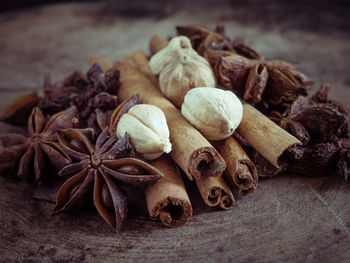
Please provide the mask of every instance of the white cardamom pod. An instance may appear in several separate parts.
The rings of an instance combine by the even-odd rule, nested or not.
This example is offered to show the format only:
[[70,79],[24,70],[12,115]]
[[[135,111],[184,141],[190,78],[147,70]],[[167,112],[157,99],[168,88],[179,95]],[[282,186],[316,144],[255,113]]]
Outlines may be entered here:
[[214,74],[209,63],[194,50],[191,46],[191,41],[186,37],[181,36],[173,38],[169,43],[168,46],[157,53],[150,60],[149,65],[153,74],[158,75],[159,73],[159,85],[162,92],[165,96],[177,106],[180,107],[183,102],[184,97],[187,91],[193,88],[205,86],[206,87],[215,87],[216,82]]
[[184,99],[184,103],[182,104],[181,111],[182,115],[209,140],[222,140],[233,134],[235,130],[239,125],[242,119],[243,113],[243,108],[241,103],[237,96],[231,91],[208,87],[198,87],[200,88],[195,88],[188,91]]
[[169,130],[167,125],[166,118],[162,110],[153,105],[145,104],[138,104],[129,109],[128,113],[122,116],[118,123],[116,132],[117,138],[122,138],[127,132],[130,136],[130,139],[137,152],[141,154],[144,159],[151,160],[155,159],[161,156],[163,152],[168,153],[171,151],[172,146],[169,139]]

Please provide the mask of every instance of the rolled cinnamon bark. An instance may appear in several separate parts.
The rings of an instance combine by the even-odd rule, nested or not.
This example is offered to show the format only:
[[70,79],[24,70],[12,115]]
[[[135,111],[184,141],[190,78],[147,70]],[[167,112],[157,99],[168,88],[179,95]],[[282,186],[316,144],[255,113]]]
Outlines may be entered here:
[[149,47],[150,50],[152,55],[156,53],[167,46],[168,45],[168,41],[164,38],[158,35],[153,35],[150,40]]
[[224,177],[203,177],[195,181],[198,189],[205,203],[209,206],[213,207],[218,205],[222,208],[227,210],[232,208],[235,204],[235,199],[230,189],[223,178]]
[[[233,195],[226,183],[225,180],[220,177],[207,177],[211,179],[201,177],[200,179],[196,180],[196,183],[203,200],[209,206],[215,206],[219,205],[222,209],[228,209],[232,208],[235,204],[235,200]],[[136,51],[127,57],[132,60],[138,60],[137,64],[135,61],[132,63],[138,65],[145,69],[145,65],[142,65],[142,63],[146,63],[146,65],[149,69],[147,60],[144,56],[140,51]],[[140,55],[144,57],[143,61],[141,57],[140,59]],[[161,37],[158,37],[158,40],[161,40]],[[163,45],[158,45],[159,47]]]
[[[127,67],[121,72],[121,76],[127,76],[129,73],[129,80],[120,88],[128,89],[132,89],[123,93],[124,99],[130,94],[137,93],[144,97],[150,93],[151,98],[154,91],[157,98],[161,98],[161,100],[165,105],[165,109],[170,109],[171,113],[175,115],[174,119],[181,119],[176,122],[183,129],[174,129],[175,133],[180,132],[180,136],[176,137],[176,139],[184,140],[177,143],[181,146],[174,149],[174,142],[172,151],[173,159],[178,158],[185,156],[192,156],[198,158],[191,161],[193,167],[198,167],[199,172],[207,172],[205,165],[212,170],[211,173],[216,172],[218,174],[222,174],[226,166],[224,161],[217,151],[213,151],[216,155],[212,155],[211,154],[213,148],[208,141],[189,124],[172,104],[164,98],[160,91],[153,86],[151,80],[145,81],[148,77],[142,74],[139,70],[131,67],[128,63],[135,58],[135,54],[144,56],[141,52],[136,52],[128,57],[128,61],[124,61],[123,63],[118,65],[118,67]],[[214,206],[219,205],[225,209],[229,209],[235,204],[235,200],[231,192],[224,179],[220,177],[210,177],[212,180],[201,180],[196,184],[205,203],[209,206]],[[188,176],[189,169],[186,170],[179,165],[185,172]],[[197,146],[200,150],[192,150]],[[135,91],[133,86],[137,84],[136,91]],[[147,100],[143,103],[152,103]],[[137,57],[138,61],[142,61],[142,59]],[[89,64],[93,64],[94,62],[90,60]],[[167,116],[168,126],[170,122]],[[133,66],[138,63],[132,62]],[[205,151],[209,148],[210,152]],[[127,70],[131,68],[132,72]],[[177,127],[172,125],[168,127]],[[170,133],[172,134],[172,129],[170,129]],[[181,126],[184,122],[185,126]],[[207,178],[202,176],[199,178]],[[143,76],[140,80],[140,75]],[[193,151],[191,155],[190,151]],[[219,159],[213,159],[215,157]],[[209,163],[206,162],[207,159]]]
[[[222,209],[228,209],[232,208],[235,204],[235,200],[233,195],[231,191],[227,185],[224,179],[216,177],[206,177],[208,178],[203,178],[196,180],[196,184],[199,191],[205,203],[209,206],[215,206],[219,205]],[[158,35],[154,35],[151,39],[149,45],[152,55],[164,48],[168,45],[168,41],[164,38]],[[224,173],[228,173],[227,169]],[[244,166],[242,168],[244,171]]]
[[148,65],[148,61],[147,59],[141,51],[137,50],[136,51],[132,53],[127,57],[127,61],[134,67],[138,69],[139,71],[145,75],[151,80],[154,85],[158,87],[159,83],[157,79],[153,74],[149,66]]
[[[172,144],[172,150],[170,154],[175,161],[184,171],[190,180],[196,179],[197,180],[202,177],[213,176],[221,176],[226,167],[225,161],[210,143],[186,120],[182,116],[176,107],[164,97],[160,90],[156,88],[150,79],[136,68],[130,65],[128,61],[122,61],[115,66],[120,70],[120,80],[121,86],[118,91],[118,96],[121,100],[125,100],[136,93],[140,94],[142,103],[151,104],[156,106],[163,110],[166,117],[168,126],[170,131],[170,140]],[[134,54],[144,56],[140,51]]]
[[172,227],[176,227],[184,225],[192,216],[192,206],[184,186],[182,178],[174,162],[169,156],[163,155],[163,156],[151,162],[150,163],[161,171],[165,175],[156,184],[148,186],[145,191],[148,210],[151,217],[159,217],[161,221],[165,226]]
[[258,152],[276,167],[278,168],[280,158],[287,152],[293,155],[295,159],[299,158],[298,146],[302,146],[302,143],[296,138],[280,127],[253,107],[246,103],[243,103],[243,118],[237,130],[240,135]]
[[237,188],[238,193],[242,196],[252,193],[256,189],[258,182],[258,175],[257,170],[255,166],[239,143],[232,137],[229,137],[224,140],[212,142],[213,145],[224,159],[226,163],[227,168],[223,175],[228,182]]
[[[290,152],[296,160],[301,155],[297,146],[302,144],[299,140],[281,128],[260,112],[248,104],[244,103],[243,106],[243,120],[238,128],[238,132],[246,141],[275,166],[279,168],[279,160],[286,151],[290,151]],[[155,53],[167,46],[167,40],[157,35],[151,38],[150,45],[151,52]],[[250,170],[252,174],[251,166],[245,167],[243,164],[241,175],[245,174],[248,179]],[[241,194],[246,194],[250,192],[247,189],[239,192]],[[231,143],[233,147],[237,146]],[[224,158],[227,163],[229,161]]]

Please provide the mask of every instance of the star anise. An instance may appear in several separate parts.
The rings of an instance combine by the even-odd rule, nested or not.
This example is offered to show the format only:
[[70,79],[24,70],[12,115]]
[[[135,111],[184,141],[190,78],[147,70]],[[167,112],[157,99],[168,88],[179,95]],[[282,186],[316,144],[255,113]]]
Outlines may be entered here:
[[266,113],[268,108],[276,107],[276,105],[281,106],[284,110],[297,99],[299,95],[307,95],[313,83],[311,79],[296,69],[295,65],[282,61],[262,61],[246,58],[240,55],[232,54],[231,55],[220,58],[215,66],[215,72],[219,83],[225,87],[232,90],[239,95],[250,102],[256,104],[260,103],[259,109]]
[[129,184],[133,186],[141,186],[157,182],[163,175],[159,170],[143,161],[133,158],[134,154],[133,148],[127,134],[118,141],[115,135],[111,136],[109,134],[108,127],[97,138],[94,144],[80,129],[67,129],[59,131],[59,141],[66,153],[78,162],[67,166],[60,171],[60,176],[72,176],[60,188],[54,213],[58,213],[67,210],[79,207],[93,188],[93,202],[98,212],[111,227],[119,231],[122,224],[126,217],[127,209],[126,198],[116,184]]
[[257,104],[259,109],[265,113],[269,112],[271,107],[281,106],[281,110],[285,110],[291,103],[297,99],[299,95],[307,95],[314,81],[297,70],[295,66],[287,62],[278,60],[271,61],[267,61],[255,51],[240,41],[231,39],[227,37],[223,26],[218,26],[215,31],[209,29],[205,27],[196,25],[176,26],[177,34],[187,36],[191,41],[193,48],[209,62],[214,68],[218,80],[218,84],[232,90],[250,103]]
[[350,173],[350,148],[349,125],[348,121],[350,112],[349,108],[337,101],[328,99],[330,88],[329,84],[325,84],[310,98],[301,96],[293,103],[284,115],[275,111],[271,112],[269,116],[272,120],[303,142],[303,146],[304,152],[302,158],[298,160],[294,160],[283,163],[279,169],[274,168],[271,164],[258,153],[254,151],[252,158],[260,172],[260,176],[273,176],[285,172],[292,172],[310,176],[330,175],[338,173],[347,180]]
[[267,69],[266,64],[262,63],[257,63],[257,64],[250,68],[245,84],[244,90],[243,99],[247,101],[251,101],[255,104],[259,103],[262,99],[262,94],[264,93],[269,75]]
[[219,62],[215,66],[215,72],[218,79],[219,84],[229,89],[232,89],[236,93],[243,97],[244,92],[247,79],[251,68],[255,67],[259,62],[256,60],[252,60],[236,54],[231,54],[230,56],[220,57]]
[[[310,99],[308,100],[302,97],[297,100],[292,106],[295,104],[299,105],[300,110],[292,110],[291,115],[292,119],[302,124],[306,129],[310,135],[312,142],[328,142],[338,140],[336,139],[346,137],[349,131],[348,121],[349,115],[349,108],[337,101],[328,99],[328,93],[331,88],[326,85],[322,85],[318,92]],[[324,98],[320,100],[320,96]]]
[[19,177],[28,180],[42,181],[47,174],[43,171],[46,171],[46,164],[50,163],[59,170],[71,163],[71,159],[69,157],[61,148],[57,141],[57,135],[56,131],[59,129],[72,127],[72,118],[77,117],[77,109],[73,106],[66,110],[54,115],[49,119],[45,117],[41,110],[37,107],[34,108],[28,120],[28,128],[29,138],[21,134],[7,134],[0,137],[4,149],[0,154],[0,172],[3,174],[10,173],[15,174]]
[[340,176],[344,177],[345,180],[348,180],[350,175],[350,132],[348,135],[349,138],[345,138],[338,141],[339,153],[339,159],[337,165],[337,171]]
[[45,113],[54,113],[64,109],[71,105],[75,105],[79,112],[79,119],[82,127],[88,127],[91,123],[95,121],[96,116],[94,113],[96,109],[98,109],[109,114],[114,110],[117,105],[117,98],[115,95],[119,86],[119,71],[113,69],[104,73],[100,65],[96,63],[89,70],[85,76],[80,72],[74,72],[67,77],[62,81],[54,85],[51,84],[48,76],[46,76],[44,83],[44,91],[45,95],[39,106]]
[[25,125],[27,122],[28,118],[31,113],[33,108],[39,104],[40,98],[38,97],[36,92],[32,92],[30,93],[25,95],[18,98],[9,105],[5,111],[0,117],[0,121],[1,121],[14,125]]
[[305,145],[310,141],[310,136],[308,132],[304,126],[297,121],[292,120],[291,115],[286,116],[285,118],[281,113],[277,111],[274,111],[270,113],[268,117],[272,120],[282,128],[287,131],[302,142],[304,146]]
[[303,149],[304,150],[302,158],[297,160],[284,159],[281,163],[279,168],[275,167],[270,163],[262,156],[258,152],[254,152],[252,156],[253,161],[259,171],[259,176],[264,177],[270,177],[278,175],[285,172],[300,174],[306,176],[324,176],[335,175],[336,166],[337,162],[338,154],[336,145],[333,143],[318,143],[304,146]]
[[236,40],[232,40],[226,35],[224,26],[217,26],[216,30],[214,31],[202,26],[196,25],[188,25],[184,26],[177,26],[176,29],[178,35],[183,35],[187,37],[191,40],[192,46],[198,53],[207,59],[213,67],[217,62],[220,57],[229,55],[234,54],[238,54],[247,58],[254,59],[261,59],[261,56],[254,50],[246,45],[242,41]]
[[297,70],[295,66],[287,62],[279,60],[267,61],[266,65],[269,76],[265,91],[263,95],[263,100],[268,103],[274,105],[280,104],[284,102],[291,103],[297,99],[301,95],[307,95],[311,89],[314,81],[307,76],[301,72]]

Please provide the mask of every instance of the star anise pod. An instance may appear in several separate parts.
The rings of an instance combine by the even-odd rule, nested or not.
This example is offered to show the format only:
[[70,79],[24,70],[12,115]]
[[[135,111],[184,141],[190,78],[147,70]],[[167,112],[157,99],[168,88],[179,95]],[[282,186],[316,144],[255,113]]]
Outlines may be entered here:
[[349,138],[345,138],[338,141],[339,153],[339,159],[337,165],[337,170],[340,176],[344,177],[345,180],[348,180],[350,175],[350,134],[348,134]]
[[28,118],[31,113],[33,108],[39,104],[40,98],[38,97],[36,92],[32,92],[30,93],[25,95],[18,98],[8,106],[4,113],[0,115],[0,121],[1,121],[14,125],[25,125],[27,122]]
[[254,50],[238,40],[231,40],[226,34],[223,26],[218,26],[215,31],[199,25],[176,26],[177,34],[187,36],[191,41],[193,48],[209,62],[214,68],[218,84],[230,89],[250,103],[255,104],[259,104],[258,108],[265,113],[270,112],[272,108],[276,108],[276,105],[284,111],[291,103],[297,99],[299,95],[307,95],[313,83],[313,81],[301,72],[297,70],[295,66],[284,61],[267,61]]
[[229,56],[221,57],[218,62],[215,66],[215,72],[218,79],[219,84],[229,89],[231,89],[243,97],[244,92],[247,79],[251,68],[256,66],[259,62],[259,61],[246,58],[237,54],[232,54]]
[[[39,102],[39,108],[43,111],[48,114],[53,114],[57,112],[61,111],[69,107],[74,104],[74,100],[80,93],[84,92],[86,85],[87,87],[88,79],[79,71],[75,71],[71,73],[61,81],[53,85],[51,82],[50,76],[49,74],[45,74],[43,87],[44,95],[43,99]],[[81,107],[84,105],[75,105]]]
[[254,59],[261,59],[261,56],[254,50],[246,45],[241,41],[236,40],[232,40],[226,35],[224,26],[217,26],[215,31],[205,27],[197,25],[188,25],[184,26],[177,26],[176,29],[178,35],[183,35],[187,37],[191,40],[192,46],[198,53],[207,59],[213,67],[217,62],[220,57],[229,55],[234,54],[238,54],[247,58]]
[[247,79],[246,78],[244,90],[243,99],[247,101],[251,101],[255,104],[259,103],[262,99],[262,94],[264,93],[269,75],[268,72],[266,65],[263,63],[257,63],[257,64],[250,68]]
[[59,129],[72,127],[72,118],[77,117],[77,109],[73,106],[66,110],[54,115],[49,119],[45,117],[41,110],[37,107],[34,108],[28,120],[28,128],[29,138],[21,134],[7,134],[0,137],[2,143],[4,147],[3,151],[0,154],[0,172],[3,174],[10,173],[15,174],[19,177],[28,180],[42,181],[46,175],[46,164],[50,163],[59,170],[71,163],[71,159],[69,157],[61,148],[57,141],[57,135],[56,131]]
[[127,209],[126,198],[118,187],[117,184],[129,184],[133,186],[141,186],[157,182],[163,175],[159,170],[143,161],[133,158],[134,152],[127,133],[123,138],[118,141],[115,134],[111,137],[107,127],[97,138],[95,142],[84,135],[80,129],[67,129],[59,131],[59,141],[66,153],[78,162],[67,166],[60,171],[60,176],[72,176],[61,187],[58,194],[56,206],[54,210],[54,214],[67,210],[79,207],[93,188],[93,202],[98,212],[111,227],[119,231],[122,224],[126,217]]
[[80,123],[82,127],[87,127],[92,122],[96,120],[92,119],[97,116],[94,113],[96,109],[111,113],[117,105],[117,98],[115,95],[119,86],[119,71],[114,69],[110,70],[105,73],[97,62],[89,70],[85,76],[80,72],[74,72],[67,77],[62,81],[54,85],[51,84],[48,77],[45,78],[44,91],[45,95],[39,106],[45,113],[54,113],[73,105],[77,107],[79,114]]
[[297,121],[292,120],[291,115],[286,116],[285,118],[281,113],[277,111],[274,111],[270,113],[268,117],[282,128],[287,131],[302,142],[304,146],[305,145],[310,141],[310,136],[308,132],[304,126]]
[[303,146],[304,152],[302,158],[298,160],[290,160],[283,163],[279,169],[274,168],[271,164],[258,153],[254,151],[252,158],[260,172],[260,176],[273,176],[285,172],[292,172],[310,176],[333,175],[337,173],[347,180],[350,172],[350,143],[348,122],[350,110],[344,105],[337,101],[328,99],[328,95],[330,88],[329,84],[325,84],[310,98],[301,96],[291,105],[285,116],[280,113],[275,111],[271,112],[269,116],[272,120],[303,142]]
[[265,62],[269,76],[263,96],[264,101],[270,104],[277,105],[286,102],[291,103],[297,99],[301,95],[307,95],[311,89],[314,81],[301,72],[297,70],[295,66],[287,62],[278,60]]
[[[318,92],[308,100],[302,97],[293,103],[291,111],[291,118],[295,121],[297,121],[304,126],[310,135],[312,143],[336,141],[337,139],[346,137],[349,131],[348,121],[350,109],[338,101],[328,99],[328,93],[331,88],[327,85],[322,85]],[[299,109],[300,110],[295,109],[297,104]]]
[[267,108],[273,106],[286,104],[287,107],[301,95],[307,95],[313,83],[311,79],[296,69],[295,65],[282,61],[265,61],[249,59],[237,54],[231,54],[231,55],[220,58],[215,66],[215,72],[219,83],[225,87],[232,90],[245,99],[250,101],[255,104],[262,102],[265,103]]

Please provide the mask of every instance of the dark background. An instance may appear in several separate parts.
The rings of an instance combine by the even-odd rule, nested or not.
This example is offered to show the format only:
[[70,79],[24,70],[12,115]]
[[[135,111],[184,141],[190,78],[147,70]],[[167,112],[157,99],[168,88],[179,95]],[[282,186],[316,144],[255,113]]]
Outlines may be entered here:
[[16,11],[35,7],[39,7],[61,3],[88,2],[101,3],[105,4],[108,15],[137,18],[147,17],[151,16],[157,19],[161,19],[175,12],[189,7],[207,5],[217,3],[218,7],[224,3],[229,3],[234,12],[234,17],[222,17],[223,20],[237,20],[241,23],[254,24],[263,22],[265,26],[269,27],[277,23],[284,23],[284,26],[289,29],[297,29],[313,31],[332,31],[336,30],[345,34],[350,34],[350,24],[348,18],[350,10],[350,1],[346,0],[335,0],[331,1],[323,0],[243,0],[226,0],[222,1],[208,0],[197,0],[187,1],[183,0],[173,1],[150,0],[146,1],[138,0],[131,0],[127,1],[117,0],[48,0],[30,0],[24,1],[14,0],[12,1],[2,1],[0,8],[0,12]]

